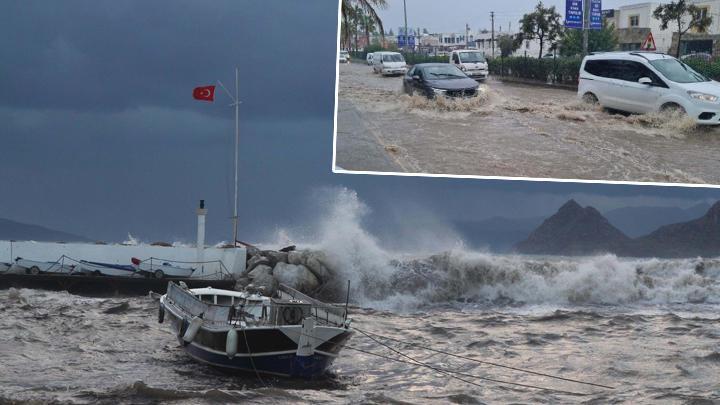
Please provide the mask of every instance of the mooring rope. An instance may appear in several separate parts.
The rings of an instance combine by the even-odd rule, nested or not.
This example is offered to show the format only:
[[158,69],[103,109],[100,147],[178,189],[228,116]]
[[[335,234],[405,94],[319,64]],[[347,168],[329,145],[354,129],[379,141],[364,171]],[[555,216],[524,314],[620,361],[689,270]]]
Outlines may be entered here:
[[[345,349],[353,350],[359,352],[399,363],[428,368],[446,376],[457,379],[468,384],[484,388],[482,385],[459,377],[457,375],[503,384],[516,386],[533,389],[562,393],[572,395],[584,396],[589,394],[570,391],[527,384],[519,383],[470,374],[455,370],[452,370],[428,364],[412,358],[380,342],[377,343],[403,356],[408,358],[413,361],[403,360],[348,345],[344,346]],[[305,336],[323,343],[332,343],[334,342],[300,332],[300,335]]]
[[259,372],[258,371],[254,362],[253,356],[251,351],[249,345],[245,329],[245,327],[241,325],[241,330],[242,328],[245,343],[249,358],[252,366],[257,378],[260,382],[262,385],[267,386],[261,377]]
[[583,381],[563,377],[510,366],[500,364],[476,359],[471,357],[461,355],[441,350],[435,349],[412,342],[407,342],[378,334],[376,333],[363,331],[355,327],[352,328],[374,340],[376,340],[367,335],[373,335],[383,339],[393,341],[422,349],[474,362],[478,363],[512,370],[565,381],[604,388],[609,389],[615,389],[614,387]]

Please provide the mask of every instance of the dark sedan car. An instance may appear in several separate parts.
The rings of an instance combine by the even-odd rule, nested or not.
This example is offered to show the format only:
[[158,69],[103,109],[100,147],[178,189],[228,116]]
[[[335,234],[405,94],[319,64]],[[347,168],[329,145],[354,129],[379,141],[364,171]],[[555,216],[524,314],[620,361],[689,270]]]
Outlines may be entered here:
[[453,65],[441,63],[424,63],[415,65],[404,77],[403,86],[405,92],[410,95],[417,93],[422,94],[429,98],[433,98],[439,95],[449,97],[475,97],[478,93],[478,83],[474,80],[468,77],[459,69]]

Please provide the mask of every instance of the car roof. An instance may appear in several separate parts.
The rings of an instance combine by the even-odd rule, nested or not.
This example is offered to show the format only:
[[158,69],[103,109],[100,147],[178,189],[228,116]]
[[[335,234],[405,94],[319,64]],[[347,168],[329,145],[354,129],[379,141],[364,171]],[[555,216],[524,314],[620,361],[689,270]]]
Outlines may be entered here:
[[447,63],[422,63],[414,65],[417,67],[424,67],[443,66],[453,66],[454,68],[454,65]]
[[671,56],[663,53],[655,52],[631,51],[624,52],[603,52],[593,53],[585,57],[589,60],[622,59],[627,60],[644,60],[651,61],[661,59],[675,59]]
[[373,52],[376,54],[400,54],[399,52],[387,51],[381,51],[377,52]]

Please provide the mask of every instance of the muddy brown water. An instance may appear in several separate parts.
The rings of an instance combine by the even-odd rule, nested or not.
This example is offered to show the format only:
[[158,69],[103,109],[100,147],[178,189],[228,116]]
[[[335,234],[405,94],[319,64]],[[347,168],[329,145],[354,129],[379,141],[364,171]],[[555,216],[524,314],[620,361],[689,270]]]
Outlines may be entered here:
[[[577,101],[575,93],[567,90],[507,83],[491,80],[482,86],[483,95],[475,100],[456,103],[427,101],[420,96],[407,96],[402,93],[402,78],[374,75],[370,67],[360,64],[340,65],[337,153],[336,165],[347,170],[388,171],[389,164],[383,165],[382,158],[390,160],[396,172],[489,176],[710,184],[720,184],[720,128],[695,126],[688,118],[676,115],[653,114],[628,116],[603,110]],[[368,143],[374,144],[387,155],[368,158]]]

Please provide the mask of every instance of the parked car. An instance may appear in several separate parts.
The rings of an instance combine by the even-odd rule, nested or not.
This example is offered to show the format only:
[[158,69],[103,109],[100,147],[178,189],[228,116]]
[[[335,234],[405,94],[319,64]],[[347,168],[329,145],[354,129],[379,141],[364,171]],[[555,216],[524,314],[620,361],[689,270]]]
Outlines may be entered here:
[[373,63],[373,59],[374,53],[369,53],[366,55],[366,59],[367,65],[371,66]]
[[402,54],[395,52],[375,52],[373,55],[373,70],[375,73],[379,73],[383,75],[402,75],[407,73],[407,65]]
[[475,80],[470,78],[458,68],[451,64],[437,63],[424,63],[413,66],[404,77],[403,84],[403,88],[406,93],[410,95],[417,93],[424,95],[429,98],[435,98],[436,96],[455,97],[474,97],[478,95],[478,91],[479,85]]
[[684,61],[690,59],[699,59],[708,62],[712,61],[713,57],[711,54],[707,53],[689,53],[691,54],[682,55],[680,59]]
[[699,124],[720,125],[720,83],[711,80],[696,71],[680,60],[666,54],[645,52],[611,52],[589,55],[584,58],[580,70],[578,97],[590,102],[597,102],[604,107],[634,113],[646,113],[656,111],[680,111],[686,113]]
[[484,81],[489,75],[488,63],[481,51],[473,50],[454,50],[449,57],[449,61],[465,73],[467,76],[480,81]]
[[345,50],[341,50],[339,54],[339,62],[342,63],[350,63],[350,57],[349,52]]

